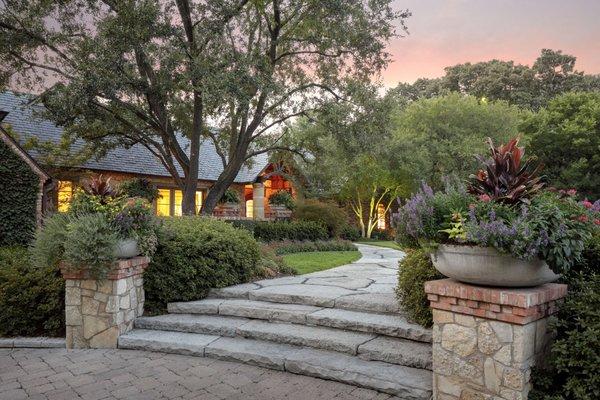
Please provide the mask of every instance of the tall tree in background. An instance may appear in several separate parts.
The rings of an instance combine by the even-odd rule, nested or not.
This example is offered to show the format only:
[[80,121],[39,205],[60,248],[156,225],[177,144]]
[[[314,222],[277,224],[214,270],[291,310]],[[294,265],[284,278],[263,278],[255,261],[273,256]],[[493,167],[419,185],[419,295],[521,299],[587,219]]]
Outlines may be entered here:
[[600,75],[587,75],[575,70],[576,57],[558,51],[543,49],[540,55],[534,63],[532,67],[516,64],[512,61],[493,60],[484,62],[459,64],[445,68],[446,73],[442,78],[432,79],[420,79],[412,84],[401,83],[394,89],[399,95],[403,95],[411,100],[434,97],[452,92],[456,92],[472,95],[480,99],[485,98],[490,101],[497,100],[504,100],[512,104],[525,108],[536,110],[546,105],[552,98],[561,93],[575,90],[580,91],[593,91],[600,90]]
[[[68,140],[82,138],[99,151],[116,146],[144,145],[159,159],[183,191],[182,209],[185,214],[194,214],[200,143],[204,137],[213,141],[224,168],[205,200],[203,212],[209,214],[244,164],[261,153],[284,148],[281,142],[287,124],[296,117],[343,98],[349,81],[367,81],[388,64],[389,56],[384,50],[386,43],[395,33],[394,24],[403,28],[409,13],[393,11],[390,0],[368,1],[346,0],[67,0],[56,2],[42,0],[0,0],[0,76],[13,87],[39,92],[50,117],[64,127]],[[189,140],[189,146],[182,145],[181,134]]]
[[544,172],[550,184],[559,188],[567,189],[576,188],[583,196],[587,196],[591,200],[600,199],[600,93],[569,93],[559,96],[550,102],[547,108],[530,117],[521,127],[529,142],[528,149],[545,165]]

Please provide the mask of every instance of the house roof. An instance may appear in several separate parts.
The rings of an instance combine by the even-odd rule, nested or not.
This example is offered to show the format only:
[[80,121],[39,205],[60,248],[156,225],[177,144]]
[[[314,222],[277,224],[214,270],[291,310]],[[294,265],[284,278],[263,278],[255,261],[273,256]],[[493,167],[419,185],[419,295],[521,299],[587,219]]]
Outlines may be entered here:
[[[18,135],[21,145],[28,140],[35,137],[40,142],[46,142],[59,143],[63,130],[49,120],[41,118],[35,112],[36,108],[41,109],[42,105],[29,103],[31,99],[29,96],[8,91],[0,93],[0,111],[8,112],[4,119]],[[137,144],[128,148],[121,147],[111,150],[103,157],[99,159],[90,159],[77,167],[94,170],[109,171],[138,174],[170,177],[171,175],[162,164],[158,158],[142,145]],[[222,162],[215,149],[214,143],[208,139],[204,139],[201,144],[198,180],[216,181],[223,169]],[[243,166],[235,179],[235,183],[242,183],[253,182],[262,171],[268,163],[268,154],[263,154],[253,158],[249,166]],[[41,162],[41,155],[35,150],[27,151],[35,161]],[[189,140],[183,136],[178,139],[185,150],[189,149]],[[82,142],[74,144],[75,151],[82,146]],[[179,174],[183,174],[182,170],[178,167]]]

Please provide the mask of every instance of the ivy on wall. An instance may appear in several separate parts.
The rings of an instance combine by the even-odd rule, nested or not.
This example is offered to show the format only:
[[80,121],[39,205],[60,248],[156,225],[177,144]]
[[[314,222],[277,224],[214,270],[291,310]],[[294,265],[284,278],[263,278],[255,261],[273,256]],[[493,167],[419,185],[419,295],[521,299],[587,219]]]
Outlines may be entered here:
[[36,206],[39,183],[39,178],[26,162],[19,157],[7,144],[0,140],[0,246],[21,245],[27,245],[32,240],[36,225]]

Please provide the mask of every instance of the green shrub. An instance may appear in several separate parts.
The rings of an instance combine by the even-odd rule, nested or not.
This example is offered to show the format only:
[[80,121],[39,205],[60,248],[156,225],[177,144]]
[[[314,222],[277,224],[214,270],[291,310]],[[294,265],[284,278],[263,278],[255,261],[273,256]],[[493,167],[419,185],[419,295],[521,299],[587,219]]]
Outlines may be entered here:
[[547,369],[537,369],[533,375],[534,389],[529,398],[533,400],[591,400],[600,398],[600,334],[600,315],[598,311],[600,307],[600,273],[590,275],[578,274],[569,281],[569,293],[564,303],[560,307],[553,329],[554,339],[547,362]]
[[219,204],[228,204],[226,203],[235,204],[239,204],[240,200],[238,192],[235,191],[231,189],[227,189],[219,201]]
[[0,251],[0,336],[64,336],[64,281],[57,267],[37,268],[31,263],[27,249],[22,247],[2,247]]
[[119,188],[122,194],[128,197],[140,197],[145,199],[151,203],[156,200],[157,200],[159,196],[159,192],[157,188],[150,180],[143,178],[134,178],[134,179],[122,182],[119,186]]
[[342,239],[352,241],[356,241],[360,239],[361,235],[360,230],[356,227],[349,224],[346,224],[341,228],[339,236]]
[[295,201],[292,196],[288,191],[284,190],[280,190],[270,196],[268,200],[270,205],[283,206],[290,210],[294,210],[296,205]]
[[268,242],[286,240],[296,240],[300,241],[307,240],[324,240],[328,238],[327,229],[319,223],[312,221],[279,221],[275,222],[257,222],[254,227],[254,238]]
[[225,220],[225,223],[226,222],[237,228],[246,230],[247,231],[253,234],[254,234],[254,229],[257,222],[253,220],[243,219],[234,219],[232,220]]
[[378,240],[387,241],[394,240],[395,236],[395,235],[392,231],[388,230],[386,230],[374,229],[371,234],[371,239]]
[[297,274],[296,270],[288,266],[280,255],[277,255],[275,251],[271,246],[262,244],[260,247],[260,259],[257,266],[257,275],[266,278],[272,278],[281,275],[293,275]]
[[39,188],[39,178],[23,160],[8,146],[0,140],[0,235],[0,246],[28,245],[33,238],[36,226],[36,214],[37,196]]
[[347,225],[347,217],[345,212],[335,204],[322,202],[317,200],[307,199],[297,203],[293,216],[293,218],[297,220],[317,222],[327,227],[327,231],[330,237],[338,237],[341,233],[342,229]]
[[432,315],[424,288],[425,281],[445,278],[433,266],[429,253],[421,249],[407,249],[405,258],[400,261],[398,276],[398,286],[396,290],[396,294],[400,304],[411,320],[425,327],[429,327],[433,324]]
[[325,241],[289,241],[273,242],[269,243],[269,246],[274,249],[275,253],[278,255],[303,252],[332,251],[359,251],[350,241],[342,240],[327,240]]
[[198,217],[164,218],[163,228],[159,234],[159,245],[144,276],[147,308],[150,312],[163,311],[168,302],[197,300],[206,296],[210,288],[222,287],[247,282],[257,274],[257,265],[260,257],[259,246],[249,233],[233,227],[229,224],[214,219]]

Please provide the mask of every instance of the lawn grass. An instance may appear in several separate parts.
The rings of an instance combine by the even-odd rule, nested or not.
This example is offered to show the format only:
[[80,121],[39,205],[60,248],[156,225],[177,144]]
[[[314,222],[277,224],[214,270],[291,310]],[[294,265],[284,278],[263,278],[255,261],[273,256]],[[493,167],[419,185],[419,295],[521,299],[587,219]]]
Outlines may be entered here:
[[372,239],[364,239],[364,238],[359,240],[355,243],[364,244],[366,244],[380,247],[391,248],[397,250],[401,250],[401,249],[396,242],[392,241],[387,241]]
[[361,253],[358,251],[326,251],[322,252],[307,252],[287,254],[282,257],[287,265],[295,269],[300,275],[332,268],[353,262],[357,260],[361,257]]

